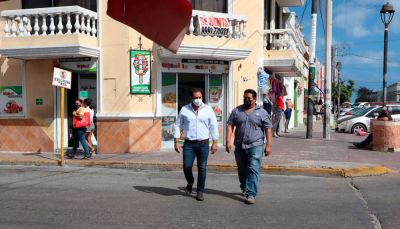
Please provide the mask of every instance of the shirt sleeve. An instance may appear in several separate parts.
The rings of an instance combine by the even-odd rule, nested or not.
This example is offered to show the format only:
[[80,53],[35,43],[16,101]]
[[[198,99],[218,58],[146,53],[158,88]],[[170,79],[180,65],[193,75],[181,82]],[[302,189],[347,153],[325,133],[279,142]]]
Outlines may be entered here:
[[211,136],[213,140],[217,140],[219,139],[218,124],[215,113],[214,112],[210,107],[209,111],[211,115],[210,120],[210,128]]
[[183,109],[182,108],[178,115],[177,119],[174,125],[174,132],[173,134],[174,138],[180,138],[180,132],[182,125],[182,121],[183,121],[182,117],[182,113]]
[[271,117],[267,112],[263,112],[262,115],[262,124],[264,128],[264,129],[271,128],[272,128],[272,124]]
[[234,125],[234,119],[236,114],[237,108],[233,109],[233,110],[228,119],[227,124],[230,125]]

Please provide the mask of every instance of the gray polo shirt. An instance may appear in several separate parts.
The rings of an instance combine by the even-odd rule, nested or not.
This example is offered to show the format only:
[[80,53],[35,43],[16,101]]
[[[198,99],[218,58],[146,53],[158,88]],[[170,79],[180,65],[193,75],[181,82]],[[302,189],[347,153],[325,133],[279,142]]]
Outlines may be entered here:
[[265,136],[265,130],[272,127],[271,117],[264,109],[260,107],[256,107],[250,114],[246,113],[243,104],[234,109],[231,114],[227,122],[228,125],[232,125],[236,127],[234,145],[243,149],[247,149],[256,146],[263,145]]

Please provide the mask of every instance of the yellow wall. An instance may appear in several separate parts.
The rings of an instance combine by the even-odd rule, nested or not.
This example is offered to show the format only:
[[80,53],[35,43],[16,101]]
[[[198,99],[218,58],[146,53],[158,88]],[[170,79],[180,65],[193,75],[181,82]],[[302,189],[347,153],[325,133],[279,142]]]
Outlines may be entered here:
[[[52,86],[53,64],[53,60],[31,60],[26,62],[26,86],[27,118],[32,118],[39,124],[50,139],[54,140],[54,127],[53,129],[54,121],[54,108],[55,104],[54,97],[54,87]],[[43,99],[43,105],[36,105],[36,101],[37,97]]]
[[247,37],[245,41],[244,47],[238,47],[241,48],[246,48],[251,50],[250,56],[244,60],[235,61],[233,65],[234,84],[234,85],[238,85],[237,91],[234,91],[237,103],[233,105],[236,106],[243,103],[243,91],[249,88],[253,89],[257,91],[258,81],[257,77],[258,63],[258,59],[263,57],[263,38],[262,40],[263,32],[263,0],[257,0],[249,1],[247,0],[235,0],[233,4],[233,14],[238,15],[243,15],[248,17],[247,28]]
[[[107,6],[106,1],[102,1],[101,10],[101,29],[103,34],[101,36],[101,60],[102,66],[101,71],[102,103],[102,112],[107,113],[125,113],[148,112],[155,112],[156,100],[155,95],[129,95],[130,82],[129,75],[129,48],[138,49],[139,37],[141,35],[134,30],[112,19],[106,15]],[[258,58],[263,58],[263,45],[262,41],[263,31],[263,0],[235,0],[233,7],[233,14],[248,17],[248,21],[246,25],[246,33],[247,37],[244,39],[231,39],[212,37],[190,36],[186,35],[183,41],[182,45],[194,45],[211,47],[249,49],[252,51],[249,57],[245,60],[235,61],[233,64],[233,72],[234,80],[238,86],[238,90],[234,92],[239,104],[241,103],[242,94],[245,89],[250,88],[257,89],[257,80]],[[153,53],[152,60],[156,52],[154,43],[142,36],[143,49],[152,49]],[[155,92],[157,75],[155,69],[155,61],[152,62],[152,91]]]
[[[138,49],[139,37],[139,33],[120,23],[108,17],[106,13],[107,7],[107,1],[102,1],[101,10],[101,28],[102,32],[101,41],[101,72],[102,102],[102,112],[105,113],[115,112],[122,113],[149,112],[154,112],[156,103],[154,94],[148,95],[130,95],[130,82],[129,53],[130,49]],[[154,43],[142,36],[143,49],[152,49]],[[156,82],[155,65],[153,61],[152,66],[152,90],[154,93]],[[154,56],[151,57],[154,61]]]

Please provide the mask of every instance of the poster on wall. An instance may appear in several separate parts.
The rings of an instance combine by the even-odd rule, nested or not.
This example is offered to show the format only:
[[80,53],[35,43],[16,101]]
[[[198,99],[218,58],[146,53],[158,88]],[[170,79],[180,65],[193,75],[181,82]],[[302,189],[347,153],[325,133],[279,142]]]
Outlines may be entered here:
[[223,134],[222,130],[223,126],[223,113],[224,109],[223,90],[223,83],[222,76],[218,75],[210,75],[209,80],[209,93],[208,104],[213,110],[216,116],[218,124],[218,130],[220,138],[219,139],[219,143],[222,143],[222,138]]
[[23,90],[22,86],[0,86],[0,116],[9,116],[21,114],[24,112],[23,103]]
[[177,114],[176,82],[176,78],[175,74],[169,75],[167,74],[162,76],[162,141],[169,141],[173,142],[173,129]]
[[151,52],[146,50],[131,50],[130,53],[130,94],[151,94]]

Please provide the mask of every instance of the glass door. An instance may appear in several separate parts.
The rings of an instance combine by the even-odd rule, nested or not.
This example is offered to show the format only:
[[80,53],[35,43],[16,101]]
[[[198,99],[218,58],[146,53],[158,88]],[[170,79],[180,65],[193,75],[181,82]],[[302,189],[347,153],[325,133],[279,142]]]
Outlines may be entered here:
[[209,75],[208,78],[208,91],[207,89],[208,98],[206,102],[213,110],[217,118],[219,134],[219,144],[222,144],[224,142],[225,124],[226,111],[225,106],[225,88],[224,86],[226,77],[223,77],[223,75]]

